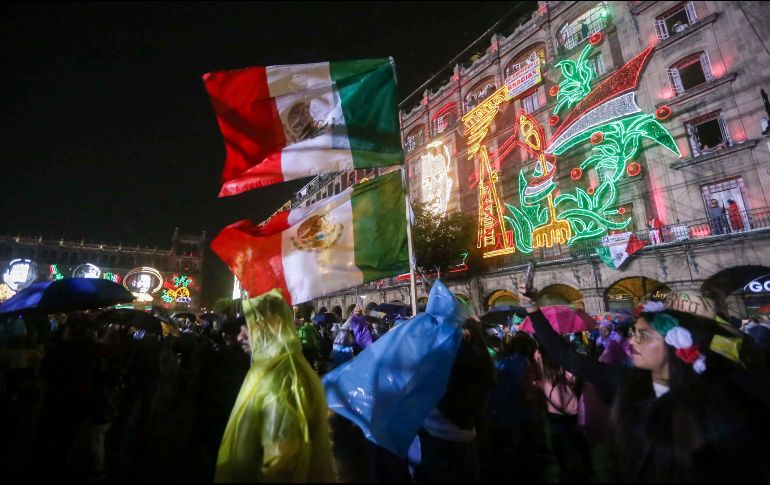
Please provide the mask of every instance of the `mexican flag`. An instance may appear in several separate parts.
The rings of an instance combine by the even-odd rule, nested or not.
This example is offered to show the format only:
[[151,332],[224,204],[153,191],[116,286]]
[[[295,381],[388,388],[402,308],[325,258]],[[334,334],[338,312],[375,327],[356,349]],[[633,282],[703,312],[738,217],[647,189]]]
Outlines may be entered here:
[[204,75],[203,80],[212,102],[226,146],[226,156],[220,198],[265,186],[324,173],[403,164],[403,153],[401,147],[393,60],[385,58],[342,62],[271,66],[212,72]]
[[602,248],[596,248],[596,252],[604,263],[608,266],[614,269],[619,269],[628,258],[630,256],[645,246],[646,242],[640,240],[631,232],[629,232],[602,237]]
[[408,259],[404,193],[399,170],[349,188],[337,195],[310,206],[279,212],[262,224],[254,225],[249,221],[241,221],[224,228],[212,242],[211,248],[228,266],[250,295],[258,295],[278,287],[289,303],[301,303],[349,287],[403,273],[408,270]]

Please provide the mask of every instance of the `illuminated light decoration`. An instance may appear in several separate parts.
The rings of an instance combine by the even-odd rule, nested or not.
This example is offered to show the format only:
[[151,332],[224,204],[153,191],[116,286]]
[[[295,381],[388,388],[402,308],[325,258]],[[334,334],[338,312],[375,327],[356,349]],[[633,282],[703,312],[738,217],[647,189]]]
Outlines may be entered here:
[[4,283],[0,285],[0,302],[4,301],[12,297],[17,293],[9,288],[11,287]]
[[106,272],[102,274],[103,279],[104,279],[120,284],[122,279],[120,275],[115,273],[110,272]]
[[101,278],[101,270],[96,266],[90,263],[85,263],[76,267],[73,273],[73,277],[78,278]]
[[571,179],[576,181],[581,179],[583,174],[583,171],[578,167],[571,169],[570,175]]
[[164,290],[161,296],[162,300],[167,303],[177,302],[178,303],[190,303],[192,300],[189,288],[193,283],[193,279],[186,275],[180,275],[176,273],[171,277],[167,279],[163,284]]
[[633,177],[639,175],[641,172],[641,166],[639,163],[635,162],[628,165],[626,170],[627,174],[629,177]]
[[666,105],[659,107],[656,111],[655,115],[657,119],[662,121],[663,120],[667,119],[672,113],[672,111],[670,107]]
[[[643,114],[636,103],[634,91],[643,67],[653,49],[647,48],[593,89],[590,83],[583,80],[595,77],[587,58],[592,46],[587,45],[578,62],[560,62],[563,78],[559,86],[557,107],[573,107],[561,120],[555,109],[548,122],[553,125],[560,124],[546,144],[532,133],[543,133],[538,121],[518,116],[513,135],[501,145],[496,154],[498,166],[506,155],[518,145],[539,162],[529,177],[526,168],[520,169],[518,180],[518,204],[504,204],[508,212],[502,219],[512,228],[515,248],[524,253],[531,253],[535,248],[563,244],[572,245],[580,241],[602,237],[626,228],[632,222],[628,216],[617,222],[615,216],[627,214],[624,208],[617,209],[618,196],[617,181],[638,168],[632,163],[642,146],[642,139],[646,137],[681,157],[679,149],[670,134],[652,114]],[[576,186],[572,192],[556,191],[554,156],[563,154],[582,143],[594,138],[590,154],[571,174],[572,179],[589,169],[596,170],[602,183],[584,189]]]
[[498,174],[491,166],[486,146],[482,146],[480,152],[481,157],[479,171],[479,213],[477,237],[477,248],[482,250],[483,257],[487,258],[515,252],[512,231],[505,231],[502,208],[497,192],[496,185],[499,179]]
[[588,41],[592,46],[596,46],[602,42],[604,38],[604,34],[601,32],[596,32],[589,37]]
[[50,278],[51,278],[55,281],[59,280],[64,279],[64,275],[59,272],[58,267],[56,264],[52,264],[54,265],[49,265],[49,270]]
[[507,95],[507,87],[503,86],[464,116],[462,120],[465,127],[468,147],[468,159],[472,159],[479,151],[483,140],[489,132],[489,128],[495,116],[499,111],[499,106],[504,102],[508,100]]
[[450,149],[437,140],[427,145],[427,153],[421,157],[421,201],[429,212],[442,218],[446,213],[452,186],[452,179],[449,175],[450,163]]
[[626,211],[625,207],[621,207],[617,209],[617,213],[621,215],[625,214],[626,212]]
[[130,291],[136,297],[139,302],[149,302],[153,301],[152,295],[161,289],[163,285],[163,279],[159,271],[150,267],[139,267],[131,270],[126,274],[123,280],[123,286]]
[[[588,112],[601,105],[607,101],[619,95],[635,89],[638,84],[639,77],[648,57],[651,54],[653,47],[649,47],[632,59],[595,88],[581,101],[574,108],[565,118],[563,123],[552,137],[552,140],[556,140],[560,135],[574,123],[580,119]],[[553,145],[552,141],[549,145]]]
[[590,84],[594,77],[594,73],[587,58],[592,46],[588,45],[583,50],[577,60],[578,61],[565,60],[559,62],[554,66],[561,69],[564,79],[559,85],[559,90],[557,94],[557,103],[554,109],[554,114],[558,113],[564,108],[571,108],[576,104],[586,97],[591,90]]
[[557,95],[559,92],[559,86],[557,85],[553,85],[549,90],[549,94],[552,96],[557,96]]
[[3,281],[8,288],[15,293],[26,288],[34,282],[37,277],[37,264],[29,259],[14,259],[8,263],[6,270],[2,276]]

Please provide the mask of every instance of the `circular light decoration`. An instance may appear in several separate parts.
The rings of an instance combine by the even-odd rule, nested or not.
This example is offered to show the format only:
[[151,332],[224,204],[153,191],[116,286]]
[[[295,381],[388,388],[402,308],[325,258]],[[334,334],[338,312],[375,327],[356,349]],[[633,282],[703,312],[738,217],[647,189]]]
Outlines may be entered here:
[[621,207],[617,209],[618,214],[622,215],[626,213],[626,211],[625,207]]
[[17,292],[26,288],[36,280],[37,276],[37,264],[29,259],[15,259],[10,261],[5,271],[2,276],[3,281],[12,291]]
[[641,172],[641,167],[639,163],[635,162],[633,162],[627,166],[627,174],[629,177],[633,177],[639,175]]
[[589,187],[588,188],[586,192],[590,195],[593,195],[595,190],[596,189],[592,186],[591,186]]
[[604,38],[604,34],[600,32],[596,32],[590,36],[588,41],[591,45],[595,46],[602,42]]
[[555,85],[550,88],[549,93],[552,96],[557,96],[558,92],[559,94],[560,87],[559,85]]
[[552,115],[549,119],[549,123],[552,127],[553,126],[559,123],[560,119],[558,115]]
[[597,131],[593,133],[590,139],[591,143],[594,144],[599,144],[604,141],[604,136],[602,132]]
[[582,169],[581,169],[577,167],[571,170],[570,175],[571,179],[576,181],[580,179],[582,177],[583,173]]
[[73,272],[73,277],[78,278],[101,278],[101,271],[98,267],[93,264],[89,263],[78,265]]
[[104,279],[117,283],[121,283],[122,278],[119,274],[110,272],[106,272],[102,274],[103,279]]
[[163,279],[158,270],[150,267],[139,267],[131,270],[126,274],[123,280],[123,286],[130,291],[136,296],[138,301],[143,302],[150,302],[154,300],[151,294],[155,293],[160,290],[163,284]]
[[658,120],[664,120],[668,118],[672,113],[672,111],[670,107],[666,105],[660,107],[656,110],[655,115]]

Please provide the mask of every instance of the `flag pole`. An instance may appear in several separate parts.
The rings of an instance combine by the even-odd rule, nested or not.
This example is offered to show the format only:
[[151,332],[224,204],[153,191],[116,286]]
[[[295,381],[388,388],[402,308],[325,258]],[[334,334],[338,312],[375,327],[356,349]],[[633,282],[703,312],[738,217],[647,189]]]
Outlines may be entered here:
[[[416,295],[415,272],[414,268],[416,263],[414,253],[412,231],[412,220],[410,207],[409,186],[406,161],[402,166],[402,184],[405,194],[405,211],[409,260],[410,288],[410,299],[413,316],[417,315],[417,300]],[[392,66],[394,79],[396,83],[398,83],[396,66],[394,57],[390,57],[389,59]]]
[[402,182],[405,192],[405,211],[408,247],[409,259],[410,285],[410,299],[413,315],[417,315],[417,302],[416,293],[415,274],[414,267],[415,263],[412,230],[412,220],[410,207],[409,190],[407,172],[407,168],[405,164],[402,168]]

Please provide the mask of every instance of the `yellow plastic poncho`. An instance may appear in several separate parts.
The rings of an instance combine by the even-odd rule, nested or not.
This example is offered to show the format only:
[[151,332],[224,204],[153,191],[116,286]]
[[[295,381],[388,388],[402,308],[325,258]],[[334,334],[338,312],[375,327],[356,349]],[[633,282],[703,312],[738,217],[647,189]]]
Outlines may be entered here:
[[278,290],[272,290],[264,295],[245,301],[243,307],[248,328],[252,355],[252,362],[231,413],[219,450],[215,480],[219,482],[333,482],[334,476],[327,420],[327,407],[322,384],[302,354],[291,309],[284,301]]

